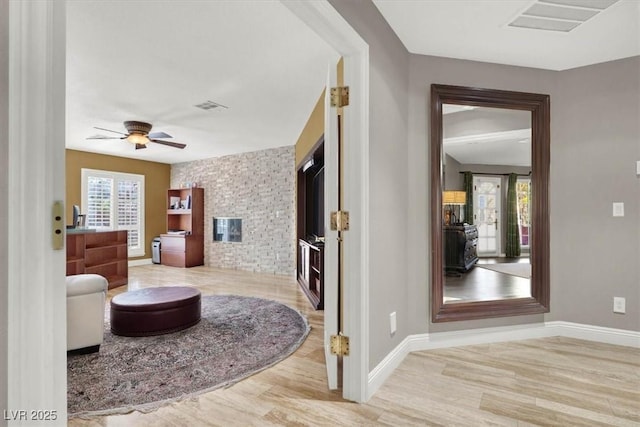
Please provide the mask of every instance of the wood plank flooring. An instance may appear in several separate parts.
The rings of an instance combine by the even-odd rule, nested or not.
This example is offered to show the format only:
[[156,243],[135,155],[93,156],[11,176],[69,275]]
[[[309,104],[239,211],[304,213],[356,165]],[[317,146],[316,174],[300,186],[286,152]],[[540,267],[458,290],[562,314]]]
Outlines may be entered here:
[[477,301],[487,301],[500,299],[531,297],[531,283],[530,279],[488,270],[477,267],[484,264],[507,263],[529,263],[529,258],[520,258],[516,260],[503,257],[480,258],[476,266],[464,273],[452,272],[444,276],[444,298],[446,303]]
[[[310,321],[313,330],[303,345],[286,360],[231,387],[204,394],[194,399],[168,405],[148,414],[136,412],[122,415],[70,420],[69,426],[353,426],[457,425],[462,426],[494,425],[501,426],[551,425],[560,426],[640,426],[640,350],[559,337],[444,349],[411,353],[368,403],[360,404],[344,401],[339,392],[327,391],[322,340],[322,312],[315,312],[293,278],[200,267],[183,269],[154,265],[130,268],[130,289],[162,285],[185,285],[197,287],[204,295],[233,294],[262,297],[282,302],[301,311]],[[109,297],[128,289],[123,287],[109,291]]]

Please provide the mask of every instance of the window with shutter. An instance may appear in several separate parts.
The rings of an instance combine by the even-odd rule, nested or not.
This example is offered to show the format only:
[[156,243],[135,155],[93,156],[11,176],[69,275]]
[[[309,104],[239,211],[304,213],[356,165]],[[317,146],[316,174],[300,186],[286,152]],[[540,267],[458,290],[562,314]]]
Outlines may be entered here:
[[107,171],[87,169],[82,168],[82,203],[81,210],[86,216],[86,227],[101,230],[128,230],[128,250],[129,256],[141,256],[145,255],[144,234],[144,175],[129,174]]

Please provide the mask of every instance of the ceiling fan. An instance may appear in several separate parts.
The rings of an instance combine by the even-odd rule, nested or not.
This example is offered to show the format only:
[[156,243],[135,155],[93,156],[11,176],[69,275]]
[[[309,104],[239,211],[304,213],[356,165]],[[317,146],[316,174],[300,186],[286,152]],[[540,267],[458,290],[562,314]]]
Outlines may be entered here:
[[145,122],[135,121],[125,121],[124,126],[128,133],[126,133],[98,127],[93,128],[124,135],[120,137],[112,137],[100,135],[90,136],[86,139],[124,139],[134,144],[136,149],[142,149],[147,148],[147,143],[152,142],[177,148],[182,149],[186,148],[186,144],[162,140],[166,138],[171,138],[173,137],[163,132],[156,132],[150,133],[152,126],[151,124]]

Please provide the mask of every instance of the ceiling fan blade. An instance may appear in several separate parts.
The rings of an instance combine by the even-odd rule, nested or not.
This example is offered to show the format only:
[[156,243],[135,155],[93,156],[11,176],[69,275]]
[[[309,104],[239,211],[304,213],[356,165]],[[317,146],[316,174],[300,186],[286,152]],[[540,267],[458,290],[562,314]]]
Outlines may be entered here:
[[166,141],[155,139],[150,139],[151,142],[159,143],[160,144],[169,146],[177,148],[184,149],[186,146],[186,144],[178,143],[176,142]]
[[172,138],[172,136],[167,134],[163,132],[153,132],[148,134],[148,138],[152,139],[159,138]]
[[115,133],[116,133],[127,136],[128,134],[121,132],[108,129],[99,127],[93,127],[96,129],[110,132]]
[[136,150],[141,149],[145,149],[147,148],[146,144],[136,144],[135,147]]
[[94,135],[86,138],[87,139],[123,139],[126,137],[111,137],[100,135]]

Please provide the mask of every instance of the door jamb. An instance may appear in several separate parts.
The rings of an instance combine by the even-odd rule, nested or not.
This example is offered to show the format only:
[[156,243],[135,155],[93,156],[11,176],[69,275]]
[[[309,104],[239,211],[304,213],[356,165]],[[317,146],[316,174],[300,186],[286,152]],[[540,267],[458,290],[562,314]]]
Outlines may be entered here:
[[350,214],[350,230],[346,232],[343,248],[344,296],[343,334],[350,338],[350,356],[343,358],[343,398],[364,403],[369,397],[368,389],[369,331],[368,327],[369,309],[368,271],[369,259],[369,217],[367,207],[369,203],[369,97],[369,47],[361,37],[327,1],[302,2],[295,0],[281,0],[283,4],[337,51],[344,59],[344,81],[350,88],[349,105],[345,111],[344,132],[344,183],[343,187],[344,207]]

